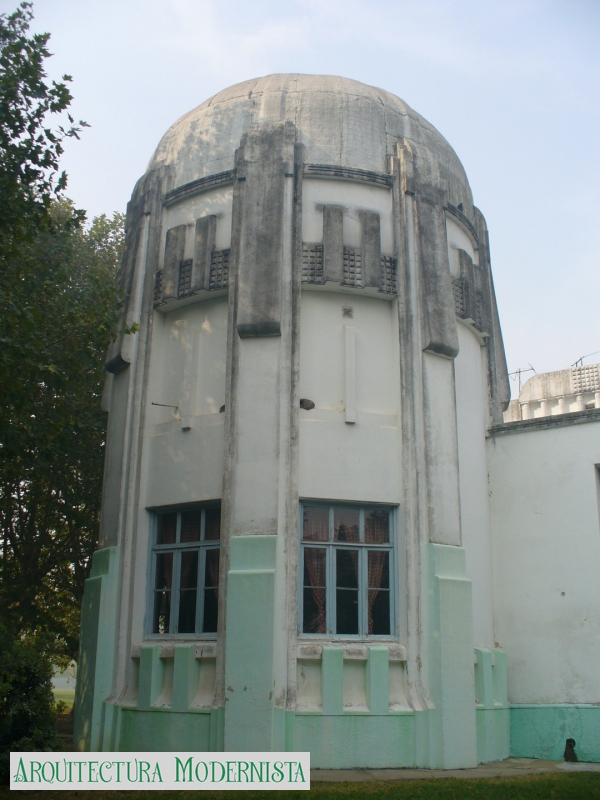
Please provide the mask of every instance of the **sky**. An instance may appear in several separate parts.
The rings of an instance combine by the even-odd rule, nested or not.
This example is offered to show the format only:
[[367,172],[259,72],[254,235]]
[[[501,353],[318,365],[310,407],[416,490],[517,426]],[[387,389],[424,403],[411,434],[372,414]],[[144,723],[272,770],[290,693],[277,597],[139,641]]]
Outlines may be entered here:
[[[142,174],[161,136],[178,118],[220,90],[237,82],[278,71],[341,75],[389,90],[429,120],[453,146],[467,171],[475,202],[488,220],[492,264],[509,371],[532,366],[538,372],[569,368],[577,359],[600,350],[598,307],[600,296],[600,0],[255,0],[36,0],[33,30],[51,32],[48,72],[53,79],[65,73],[72,75],[73,115],[90,123],[79,141],[69,141],[62,164],[69,176],[68,195],[91,216],[124,210],[136,181]],[[0,0],[0,14],[13,11],[17,3]],[[584,363],[600,362],[600,352],[585,358]]]

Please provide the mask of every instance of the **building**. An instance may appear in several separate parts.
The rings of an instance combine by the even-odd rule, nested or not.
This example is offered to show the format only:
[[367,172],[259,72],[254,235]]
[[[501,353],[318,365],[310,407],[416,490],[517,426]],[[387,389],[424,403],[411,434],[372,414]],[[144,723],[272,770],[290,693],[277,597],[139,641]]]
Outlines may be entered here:
[[[275,75],[243,83],[221,92],[178,121],[164,137],[130,201],[120,287],[126,297],[122,326],[140,331],[121,335],[108,352],[105,407],[109,414],[101,535],[84,598],[76,723],[76,745],[89,750],[310,751],[313,767],[466,767],[515,755],[559,757],[567,735],[575,736],[580,754],[599,759],[600,706],[598,589],[580,578],[598,574],[598,410],[580,411],[582,426],[560,418],[504,422],[510,392],[490,266],[487,228],[454,150],[430,124],[392,94],[349,80],[329,76]],[[562,511],[561,496],[574,485],[582,506]],[[540,529],[529,524],[546,502],[553,514]],[[567,441],[574,471],[567,481],[560,464]],[[539,457],[544,448],[561,451],[557,462]],[[565,513],[574,514],[566,546]]]

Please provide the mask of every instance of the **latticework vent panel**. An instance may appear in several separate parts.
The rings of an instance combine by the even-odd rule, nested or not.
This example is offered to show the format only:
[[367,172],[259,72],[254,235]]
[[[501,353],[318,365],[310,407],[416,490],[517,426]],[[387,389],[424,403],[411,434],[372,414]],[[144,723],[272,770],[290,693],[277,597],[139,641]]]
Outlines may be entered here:
[[302,248],[302,281],[309,283],[323,283],[323,245],[319,243],[303,243]]
[[155,275],[154,296],[154,303],[156,304],[161,301],[162,293],[162,270],[158,270]]
[[343,279],[342,284],[357,287],[362,287],[362,251],[359,249],[344,247],[343,258]]
[[224,250],[216,250],[211,253],[211,263],[209,281],[209,290],[227,288],[229,275],[230,249]]
[[182,261],[180,265],[178,289],[178,297],[183,297],[191,293],[191,285],[193,261],[192,259],[187,259]]
[[598,364],[587,365],[571,369],[574,391],[577,393],[600,390],[600,381],[599,379]]
[[383,255],[381,257],[382,271],[382,291],[386,293],[395,294],[397,291],[397,259],[391,256]]

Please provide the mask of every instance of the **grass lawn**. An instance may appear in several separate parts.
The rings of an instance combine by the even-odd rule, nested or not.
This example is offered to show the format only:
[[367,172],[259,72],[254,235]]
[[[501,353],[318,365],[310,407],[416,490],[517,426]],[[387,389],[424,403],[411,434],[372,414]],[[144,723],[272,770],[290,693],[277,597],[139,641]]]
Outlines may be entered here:
[[64,702],[68,710],[70,710],[74,703],[74,698],[75,694],[74,690],[54,690],[54,697],[56,704],[60,701]]
[[[248,798],[264,798],[268,800],[300,800],[304,797],[316,800],[339,800],[362,797],[372,800],[600,800],[600,773],[570,773],[541,775],[512,778],[484,779],[437,779],[405,780],[393,782],[343,783],[314,783],[310,792],[285,791],[248,791],[244,793]],[[56,791],[28,791],[26,797],[32,800],[44,798],[51,800],[97,800],[103,796],[112,800],[180,800],[195,798],[218,799],[235,798],[237,792],[213,791]],[[12,800],[15,796],[9,794],[9,789],[3,786],[0,790],[0,800]]]

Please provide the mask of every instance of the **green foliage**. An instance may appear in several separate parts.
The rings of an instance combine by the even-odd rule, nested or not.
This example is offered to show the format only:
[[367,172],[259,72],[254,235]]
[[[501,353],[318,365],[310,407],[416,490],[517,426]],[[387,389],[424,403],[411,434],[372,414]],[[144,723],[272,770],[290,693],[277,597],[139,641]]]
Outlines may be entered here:
[[65,200],[50,206],[50,223],[31,241],[22,242],[17,254],[4,260],[0,281],[0,618],[11,619],[18,630],[51,632],[55,657],[62,654],[67,661],[78,656],[79,608],[90,558],[97,543],[106,420],[99,406],[104,374],[103,359],[108,341],[116,328],[120,306],[114,286],[123,243],[123,214],[97,217],[87,229],[73,222],[73,206]]
[[[39,228],[48,222],[48,211],[51,201],[59,196],[66,186],[66,174],[58,174],[64,139],[77,136],[86,123],[82,121],[76,126],[72,117],[66,113],[67,122],[53,128],[48,120],[54,116],[65,114],[73,99],[67,86],[72,77],[64,75],[61,82],[47,82],[43,63],[51,55],[47,48],[50,35],[46,33],[27,36],[33,15],[31,2],[22,2],[14,13],[0,15],[0,209],[0,257],[16,250],[24,239],[31,239]],[[81,221],[83,212],[77,212],[75,218]]]
[[55,708],[51,681],[53,670],[46,641],[39,637],[20,638],[4,626],[0,626],[0,783],[7,783],[9,774],[9,751],[47,751],[60,750],[60,743],[56,736],[56,724],[57,712]]

